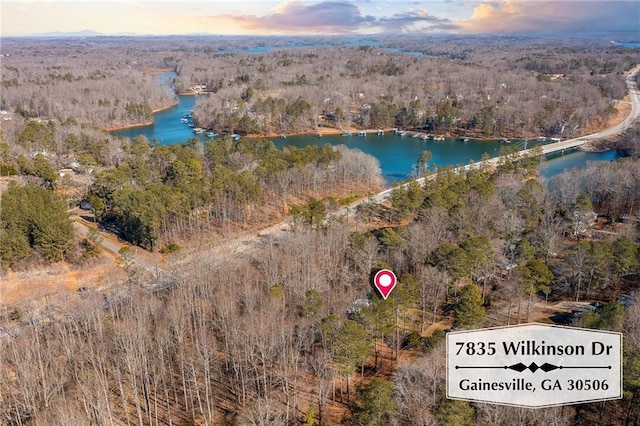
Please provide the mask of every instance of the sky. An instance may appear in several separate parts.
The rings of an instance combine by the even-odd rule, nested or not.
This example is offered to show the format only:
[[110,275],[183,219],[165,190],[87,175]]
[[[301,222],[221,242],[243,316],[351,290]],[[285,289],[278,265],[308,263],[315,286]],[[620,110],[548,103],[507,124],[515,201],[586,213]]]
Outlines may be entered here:
[[121,34],[125,33],[167,35],[202,33],[237,35],[293,34],[298,35],[343,34],[347,35],[393,33],[398,34],[435,33],[475,34],[617,32],[640,33],[640,0],[431,0],[427,1],[369,0],[148,0],[0,0],[0,36],[21,36],[57,32],[65,33],[90,30],[105,34]]

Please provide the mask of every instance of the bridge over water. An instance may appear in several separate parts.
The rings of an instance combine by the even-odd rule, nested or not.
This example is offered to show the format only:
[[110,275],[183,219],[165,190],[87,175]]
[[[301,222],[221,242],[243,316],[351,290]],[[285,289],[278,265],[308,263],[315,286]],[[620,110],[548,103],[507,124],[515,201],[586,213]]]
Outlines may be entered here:
[[[553,142],[549,144],[542,145],[542,153],[545,155],[576,148],[589,142],[613,136],[620,133],[628,128],[636,122],[640,117],[640,92],[634,78],[640,71],[640,65],[637,65],[628,72],[625,80],[629,94],[630,100],[631,110],[625,119],[616,125],[596,133],[562,141]],[[330,216],[349,216],[355,213],[355,209],[361,204],[371,201],[377,203],[381,203],[389,199],[392,189],[387,189],[368,199],[358,201],[329,215]],[[452,169],[456,172],[465,171],[485,165],[499,165],[514,159],[514,155],[495,157],[481,162],[469,164]],[[520,150],[517,154],[519,157],[523,157],[534,154],[536,148]],[[434,173],[416,180],[419,184],[423,185],[426,179],[433,180],[438,175]]]

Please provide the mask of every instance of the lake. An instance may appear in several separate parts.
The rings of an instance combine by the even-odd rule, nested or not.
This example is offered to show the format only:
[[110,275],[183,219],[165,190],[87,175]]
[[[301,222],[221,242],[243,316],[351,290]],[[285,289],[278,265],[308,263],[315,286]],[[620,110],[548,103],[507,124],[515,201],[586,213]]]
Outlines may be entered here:
[[[369,134],[365,137],[360,137],[355,134],[351,136],[329,135],[319,138],[314,135],[290,136],[285,139],[277,138],[272,139],[278,147],[289,145],[300,147],[313,144],[320,145],[328,144],[335,145],[345,145],[352,148],[356,148],[377,158],[380,163],[383,176],[388,183],[404,180],[411,176],[413,166],[422,151],[429,150],[433,154],[431,164],[438,167],[450,165],[454,166],[468,163],[472,160],[479,161],[485,152],[491,157],[496,157],[503,143],[496,141],[474,141],[464,142],[453,139],[446,139],[442,141],[424,140],[407,136],[400,136],[388,131],[385,135]],[[194,136],[192,129],[179,120],[193,108],[198,96],[179,96],[179,105],[154,114],[154,124],[112,131],[113,134],[131,138],[142,135],[150,141],[156,139],[159,144],[166,145],[183,142]],[[205,136],[200,136],[200,140],[207,140]]]
[[574,168],[582,168],[586,166],[591,162],[615,161],[617,159],[623,157],[615,150],[601,152],[590,152],[572,151],[565,153],[556,153],[548,156],[546,160],[538,167],[541,177],[547,179],[561,173],[566,170]]
[[432,152],[431,167],[454,166],[468,164],[471,160],[479,162],[485,152],[491,157],[497,156],[500,148],[505,144],[495,141],[477,141],[471,140],[467,143],[454,139],[447,139],[443,141],[425,140],[408,136],[401,136],[387,131],[384,135],[368,134],[364,137],[360,137],[355,134],[351,136],[329,135],[318,138],[310,135],[302,136],[290,136],[285,139],[274,139],[274,143],[279,147],[290,145],[301,147],[311,144],[320,144],[343,145],[360,150],[377,158],[380,163],[383,176],[388,184],[397,181],[402,181],[412,175],[413,167],[422,151],[428,150]]
[[[432,167],[455,166],[469,163],[471,160],[479,161],[485,152],[491,157],[497,156],[503,143],[496,141],[476,141],[462,142],[455,139],[447,139],[443,141],[423,140],[409,136],[401,136],[388,132],[383,135],[369,134],[365,137],[332,135],[326,135],[322,138],[318,138],[314,135],[290,136],[285,139],[276,138],[272,140],[279,147],[290,145],[301,147],[312,144],[321,145],[327,144],[336,145],[342,144],[352,148],[356,148],[377,158],[380,163],[382,174],[388,185],[395,181],[402,181],[412,176],[414,164],[422,151],[429,150],[433,155],[430,163]],[[152,125],[135,127],[113,131],[112,134],[130,138],[143,135],[150,141],[157,140],[159,144],[166,145],[183,142],[194,136],[192,129],[179,120],[193,109],[199,96],[178,96],[178,105],[154,114],[154,121]],[[603,153],[589,153],[572,151],[563,155],[556,155],[541,165],[541,175],[547,178],[572,167],[583,167],[590,161],[611,161],[619,155],[614,151]],[[175,73],[167,73],[157,76],[158,81],[168,85]],[[524,141],[512,143],[520,149],[524,149]],[[201,140],[207,140],[206,136],[200,136]],[[526,147],[532,147],[531,142]]]

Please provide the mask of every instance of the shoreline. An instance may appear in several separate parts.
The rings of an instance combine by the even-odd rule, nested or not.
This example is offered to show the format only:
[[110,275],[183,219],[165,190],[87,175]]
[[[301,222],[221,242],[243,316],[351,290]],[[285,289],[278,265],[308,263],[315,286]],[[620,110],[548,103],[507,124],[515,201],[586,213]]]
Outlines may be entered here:
[[[154,119],[148,121],[131,124],[112,127],[108,127],[101,129],[104,131],[109,132],[139,127],[149,126],[154,124]],[[146,68],[144,67],[140,69],[140,72],[152,75],[158,75],[175,71],[171,68]],[[169,105],[152,110],[152,115],[162,111],[167,110],[171,108],[179,105],[179,100],[176,98],[174,102]],[[178,96],[177,95],[174,91],[174,95]]]
[[[314,131],[303,131],[287,133],[248,134],[242,136],[248,138],[281,138],[282,135],[289,136],[310,136],[318,137],[319,134],[333,136],[340,135],[345,131],[349,131],[356,137],[358,132],[364,132],[368,135],[376,135],[379,129],[359,129],[351,127],[343,129],[325,127]],[[492,142],[501,140],[501,138],[479,137],[474,137],[470,136],[469,139],[482,142]],[[428,134],[426,131],[407,130],[407,137],[411,138],[415,134]],[[465,136],[449,133],[441,133],[448,139],[458,139]],[[386,133],[393,133],[393,128],[381,128]],[[523,138],[516,137],[511,139],[519,140]]]
[[[323,135],[328,135],[332,136],[339,135],[346,131],[356,134],[364,131],[367,135],[372,134],[377,134],[378,129],[360,129],[353,127],[346,127],[342,129],[331,127],[322,127],[314,131],[310,130],[287,133],[279,133],[275,132],[263,134],[247,134],[242,136],[248,138],[263,138],[267,139],[280,138],[290,136],[312,136],[320,139]],[[523,140],[524,138],[516,136],[507,136],[502,138],[482,137],[475,135],[466,136],[463,132],[454,130],[453,132],[446,132],[440,133],[448,139],[459,139],[468,137],[471,140],[482,142],[489,142],[503,139],[514,140]],[[153,125],[155,121],[151,120],[149,121],[119,126],[103,128],[102,130],[109,132]],[[172,104],[152,110],[152,115],[179,105],[179,100],[177,99]],[[608,149],[601,146],[593,146],[594,144],[590,142],[591,148],[585,147],[580,150],[595,152],[605,151]],[[427,131],[417,130],[405,130],[411,137],[415,134],[426,135]],[[185,93],[175,93],[176,96],[200,96],[199,92],[192,91]],[[380,129],[386,132],[392,132],[394,128],[390,127]]]
[[[149,126],[154,124],[154,120],[150,120],[145,122],[140,122],[132,124],[110,127],[102,128],[103,131],[110,132],[119,130],[123,130],[132,128]],[[170,109],[179,105],[179,102],[176,100],[175,102],[169,105],[159,108],[152,110],[152,114],[156,114],[156,113]]]

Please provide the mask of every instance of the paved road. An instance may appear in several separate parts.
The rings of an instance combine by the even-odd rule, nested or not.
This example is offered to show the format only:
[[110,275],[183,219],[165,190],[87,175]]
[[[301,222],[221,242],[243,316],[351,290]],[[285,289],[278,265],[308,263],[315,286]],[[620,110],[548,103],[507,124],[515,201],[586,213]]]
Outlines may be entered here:
[[[105,237],[100,233],[103,238],[101,244],[102,248],[118,256],[120,250],[127,245],[114,242],[109,238]],[[91,228],[83,223],[82,224],[81,219],[77,219],[73,221],[74,230],[81,236],[86,238]]]
[[[223,243],[204,249],[196,255],[200,258],[205,255],[223,262],[226,257],[246,253],[252,249],[263,237],[274,236],[287,231],[291,220],[287,218],[281,222],[273,225],[258,232],[250,232],[239,235]],[[640,71],[640,64],[628,73],[626,81],[630,96],[631,112],[621,123],[596,133],[578,138],[547,145],[543,147],[543,151],[561,150],[571,148],[594,140],[606,138],[619,133],[632,125],[640,116],[640,93],[633,77]],[[392,189],[387,189],[369,198],[361,200],[330,214],[329,217],[352,216],[359,205],[368,202],[381,203],[389,199]],[[157,280],[161,274],[173,280],[172,274],[156,265],[132,253],[132,260],[137,266],[148,272],[153,272]],[[103,248],[117,256],[121,248],[128,245],[115,242],[108,238],[104,238],[101,244]],[[21,323],[6,327],[0,327],[0,340],[14,333],[20,327],[27,324]],[[79,220],[74,222],[74,229],[82,236],[86,236],[91,228]],[[183,270],[189,268],[194,257],[193,255],[174,265]],[[421,186],[427,179],[433,179],[437,175],[433,174],[416,180]],[[498,157],[488,160],[488,164],[499,164],[503,158]],[[469,170],[472,165],[467,165],[453,170]],[[111,289],[114,293],[118,289]],[[38,321],[42,321],[46,318],[42,318]],[[477,167],[481,163],[476,163]]]
[[[114,241],[114,235],[106,232],[98,231],[102,237],[101,246],[103,250],[110,252],[121,260],[121,255],[120,250],[125,247],[130,249],[126,257],[129,265],[137,269],[138,273],[145,271],[158,279],[161,273],[162,276],[172,278],[172,274],[163,268],[148,256],[142,257],[136,253],[139,250],[143,250],[125,243]],[[82,237],[86,237],[92,228],[85,223],[82,219],[76,218],[73,221],[74,230]]]
[[[632,109],[630,113],[621,123],[596,133],[578,138],[547,144],[542,147],[545,154],[566,149],[571,149],[591,141],[608,137],[617,134],[631,126],[640,116],[640,93],[634,79],[640,70],[639,64],[627,74],[626,81],[630,96]],[[290,220],[288,219],[257,232],[244,233],[217,245],[202,249],[196,256],[201,256],[205,254],[209,257],[222,259],[226,256],[243,253],[249,250],[253,244],[259,241],[264,237],[276,235],[290,228]],[[387,189],[369,198],[358,201],[335,212],[331,213],[328,217],[353,216],[358,206],[367,202],[372,202],[378,204],[385,202],[389,199],[392,189]],[[103,248],[117,255],[119,251],[126,244],[119,244],[105,238],[102,244]],[[158,266],[149,264],[149,262],[134,255],[134,260],[137,265],[148,271],[158,271]],[[74,226],[80,234],[86,235],[89,228],[80,222],[74,222]],[[188,265],[194,256],[190,255],[178,262],[174,266]],[[495,165],[500,164],[504,159],[500,157],[489,159],[486,164]],[[423,185],[426,179],[435,179],[436,175],[432,174],[416,180],[419,184]],[[474,165],[466,165],[453,170],[468,170]],[[523,155],[531,150],[524,150]],[[482,163],[475,163],[477,167]]]
[[546,154],[576,147],[592,141],[607,138],[618,134],[627,129],[640,118],[640,93],[634,78],[640,71],[640,64],[630,71],[626,78],[626,84],[629,92],[631,108],[630,113],[618,124],[602,131],[588,135],[543,146],[543,152]]
[[[595,133],[577,138],[556,142],[542,146],[543,152],[545,154],[574,148],[596,140],[607,138],[620,133],[628,128],[636,122],[640,117],[640,92],[634,78],[640,71],[640,65],[638,65],[628,72],[626,79],[626,84],[630,95],[631,111],[623,121],[611,127]],[[367,202],[381,203],[387,201],[390,197],[392,189],[387,189],[368,199],[360,200],[350,205],[330,214],[329,217],[350,216],[354,215],[358,206]],[[486,164],[497,165],[504,161],[504,157],[495,157],[487,161]],[[423,185],[426,179],[433,180],[437,174],[433,174],[416,180],[419,184]],[[470,164],[453,169],[455,171],[468,170],[475,165]],[[523,150],[520,155],[525,155],[532,150]],[[474,163],[477,168],[483,163]]]

